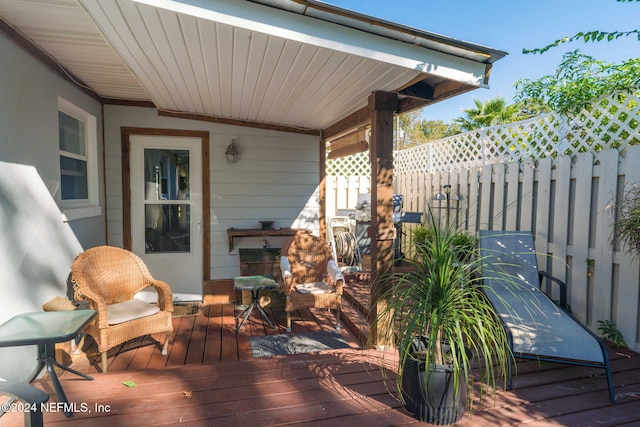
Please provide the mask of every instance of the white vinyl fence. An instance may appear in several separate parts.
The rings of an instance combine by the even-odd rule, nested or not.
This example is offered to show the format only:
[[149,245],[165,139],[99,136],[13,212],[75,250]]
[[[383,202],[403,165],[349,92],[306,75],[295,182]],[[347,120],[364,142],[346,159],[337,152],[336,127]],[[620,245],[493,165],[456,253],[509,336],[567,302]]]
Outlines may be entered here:
[[[403,210],[424,212],[423,218],[463,229],[475,234],[480,229],[533,231],[535,235],[540,267],[569,284],[569,301],[573,314],[595,331],[599,320],[609,320],[617,324],[631,348],[640,349],[640,262],[627,253],[613,237],[613,225],[617,217],[615,201],[624,189],[640,183],[640,110],[636,96],[602,100],[570,123],[552,114],[522,122],[465,133],[395,153],[395,193],[404,196]],[[370,187],[369,159],[367,153],[328,163],[327,190],[327,216],[332,217],[341,209],[354,209],[358,193],[367,193]],[[449,202],[433,200],[436,193],[443,193],[444,185],[450,185]],[[412,224],[404,224],[403,248],[409,248]],[[340,175],[339,170],[350,170]]]

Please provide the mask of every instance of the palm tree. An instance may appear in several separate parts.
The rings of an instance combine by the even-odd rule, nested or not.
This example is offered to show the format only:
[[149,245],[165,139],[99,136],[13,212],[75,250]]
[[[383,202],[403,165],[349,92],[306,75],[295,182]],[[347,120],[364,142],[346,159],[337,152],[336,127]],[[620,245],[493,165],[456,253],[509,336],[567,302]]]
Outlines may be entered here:
[[463,110],[466,116],[455,118],[454,123],[458,124],[463,131],[468,131],[480,128],[509,123],[523,119],[521,110],[517,104],[508,104],[506,100],[501,97],[491,99],[483,101],[474,98],[475,108]]

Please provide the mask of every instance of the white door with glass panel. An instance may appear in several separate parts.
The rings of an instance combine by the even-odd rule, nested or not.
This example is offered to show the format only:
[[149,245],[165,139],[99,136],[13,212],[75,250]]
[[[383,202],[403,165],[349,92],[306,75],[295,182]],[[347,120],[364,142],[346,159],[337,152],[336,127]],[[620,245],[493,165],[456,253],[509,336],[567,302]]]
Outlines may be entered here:
[[131,144],[131,211],[132,251],[142,258],[155,278],[165,281],[171,286],[175,300],[202,300],[203,263],[202,244],[202,151],[200,138],[161,136],[132,135],[130,140]]

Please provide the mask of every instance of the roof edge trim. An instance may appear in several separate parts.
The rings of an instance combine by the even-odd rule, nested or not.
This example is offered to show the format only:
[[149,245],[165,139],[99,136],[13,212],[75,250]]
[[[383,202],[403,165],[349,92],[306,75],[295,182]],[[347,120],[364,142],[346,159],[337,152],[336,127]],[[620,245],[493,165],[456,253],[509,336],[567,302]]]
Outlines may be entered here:
[[[435,50],[485,63],[492,63],[506,56],[507,52],[474,43],[411,27],[356,12],[316,0],[246,0],[251,2],[280,9],[336,24],[353,28],[379,36],[390,38],[394,40]],[[482,56],[485,60],[477,60]]]

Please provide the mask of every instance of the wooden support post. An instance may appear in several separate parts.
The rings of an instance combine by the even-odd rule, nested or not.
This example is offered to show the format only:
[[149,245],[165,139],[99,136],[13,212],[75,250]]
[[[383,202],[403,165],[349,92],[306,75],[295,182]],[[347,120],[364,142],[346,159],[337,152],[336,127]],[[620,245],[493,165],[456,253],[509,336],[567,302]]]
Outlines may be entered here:
[[[369,106],[371,113],[371,139],[370,150],[372,181],[371,197],[372,211],[371,226],[369,232],[371,240],[371,260],[372,278],[371,301],[371,321],[384,312],[385,302],[381,300],[381,296],[389,285],[383,278],[392,271],[394,260],[394,246],[395,230],[393,220],[393,119],[398,107],[398,98],[396,93],[380,92],[374,92],[369,98]],[[374,346],[379,347],[392,345],[390,331],[383,331],[373,322],[371,330],[371,339]]]
[[327,238],[326,197],[326,141],[322,135],[321,135],[319,139],[319,209],[319,236],[325,239]]

